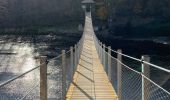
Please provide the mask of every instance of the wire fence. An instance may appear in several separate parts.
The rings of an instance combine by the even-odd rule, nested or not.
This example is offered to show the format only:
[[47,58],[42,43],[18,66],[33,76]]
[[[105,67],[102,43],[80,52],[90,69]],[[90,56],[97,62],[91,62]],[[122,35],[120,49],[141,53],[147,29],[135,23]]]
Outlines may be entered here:
[[94,33],[93,32],[93,36],[95,43],[95,44],[99,57],[100,60],[110,80],[120,100],[170,100],[170,92],[167,88],[165,89],[164,90],[164,85],[170,78],[170,70],[164,68],[160,66],[158,66],[149,62],[150,60],[149,56],[144,56],[140,59],[124,54],[119,50],[117,51],[113,50],[100,42]]
[[[165,84],[162,82],[158,82],[161,81],[168,81],[170,74],[168,69],[165,69],[159,66],[158,68],[156,65],[155,65],[143,60],[139,60],[136,58],[134,59],[130,56],[125,56],[132,60],[136,60],[135,64],[130,64],[132,65],[128,66],[122,60],[124,54],[120,52],[121,53],[116,52],[117,55],[121,56],[121,59],[117,57],[113,57],[112,55],[108,53],[109,49],[107,47],[96,40],[96,46],[99,56],[100,59],[107,74],[110,79],[110,81],[112,84],[120,100],[170,100],[170,93],[162,87]],[[162,73],[164,76],[162,80],[159,78],[157,78],[161,76],[155,76],[159,74],[157,73]],[[145,71],[149,72],[148,73],[142,72],[142,66],[146,68]],[[111,61],[111,67],[109,64],[109,58]],[[138,62],[138,66],[134,65]],[[96,39],[97,39],[95,36],[93,37]],[[157,79],[157,83],[155,82]]]
[[16,76],[15,77],[8,80],[3,83],[0,83],[0,100],[39,100],[40,98],[40,67],[45,64],[47,67],[47,73],[46,71],[47,77],[47,98],[51,100],[52,99],[58,100],[65,99],[66,93],[67,92],[72,81],[73,76],[79,61],[79,59],[81,55],[82,48],[83,46],[84,36],[83,34],[80,40],[75,46],[70,48],[70,50],[66,51],[68,52],[62,51],[62,54],[54,58],[47,60],[39,65],[29,70],[24,73],[20,74],[16,74]]
[[66,52],[63,49],[61,56],[58,58],[53,60],[48,63],[48,79],[47,77],[48,85],[48,99],[62,100],[66,99],[66,93],[68,90],[73,80],[73,76],[75,72],[78,65],[78,64],[80,57],[83,45],[83,40],[84,36],[82,36],[82,37],[78,43],[73,47],[70,47],[70,50]]
[[61,60],[62,62],[62,56],[60,56],[60,57],[49,62],[47,66],[47,76],[48,74],[47,79],[47,95],[48,99],[52,99],[61,100],[62,98],[62,72],[61,70],[62,64]]
[[[10,82],[8,82],[8,84],[1,85],[0,88],[0,100],[27,100],[33,99],[36,100],[39,98],[39,89],[38,87],[40,82],[39,77],[39,68],[36,69],[21,77],[17,78],[14,80]],[[33,88],[34,86],[34,90]]]

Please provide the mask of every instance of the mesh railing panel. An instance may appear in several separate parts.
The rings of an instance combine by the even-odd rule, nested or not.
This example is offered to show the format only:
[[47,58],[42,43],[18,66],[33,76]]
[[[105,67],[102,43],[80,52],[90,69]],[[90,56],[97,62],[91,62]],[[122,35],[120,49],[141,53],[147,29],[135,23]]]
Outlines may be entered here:
[[72,82],[73,68],[73,66],[71,64],[71,59],[70,55],[71,57],[70,53],[70,52],[66,54],[66,69],[65,67],[66,71],[66,89],[67,91],[69,87],[71,82]]
[[150,69],[150,75],[149,79],[150,79],[160,86],[169,91],[170,93],[170,83],[169,85],[170,79],[170,73],[160,70],[157,69],[153,67],[149,67]]
[[[111,82],[117,94],[117,83],[118,85],[117,80],[117,59],[113,57],[111,57]],[[109,56],[110,56],[110,55],[109,54]]]
[[104,49],[103,53],[104,51],[104,58],[105,58],[103,66],[104,66],[105,70],[105,71],[107,74],[108,76],[108,54]]
[[[122,64],[121,67],[121,72],[117,72],[120,73],[121,73],[121,78],[120,76],[121,82],[121,93],[120,91],[121,95],[121,100],[141,100],[142,96],[142,78],[141,74],[131,69],[125,65]],[[120,63],[119,61],[118,63]]]
[[[126,55],[124,56],[126,57],[122,56],[122,61],[120,61],[115,57],[114,57],[110,54],[107,53],[108,48],[103,48],[103,44],[100,44],[100,43],[95,35],[94,33],[94,36],[95,44],[99,57],[99,58],[108,76],[111,80],[110,81],[112,84],[120,100],[170,100],[170,92],[168,91],[167,90],[169,90],[167,85],[165,86],[164,85],[166,82],[166,85],[169,79],[170,73],[166,72],[163,70],[161,70],[158,68],[147,65],[145,70],[147,69],[147,74],[145,71],[145,76],[142,75],[142,63],[136,58],[134,58]],[[111,67],[109,70],[109,67],[108,60],[111,59]],[[121,65],[121,72],[119,72],[118,68],[118,63],[120,63],[119,65]],[[118,53],[114,51],[114,53],[118,54]],[[109,75],[109,74],[111,74],[111,79]],[[164,88],[161,87],[165,87],[166,88],[166,91]],[[136,61],[134,60],[137,59]],[[107,71],[110,70],[112,71]],[[148,72],[149,69],[149,74]],[[157,79],[156,77],[157,75]]]
[[[24,99],[28,100],[32,99],[36,100],[39,99],[39,87],[38,89],[39,83],[38,85],[39,81],[39,69],[35,69],[37,70],[34,70],[27,74],[9,83],[1,87],[0,88],[0,100],[19,100],[23,98],[24,97],[25,97]],[[34,87],[34,91],[31,91],[29,94],[29,91],[33,89]],[[18,75],[17,73],[16,76]]]
[[60,58],[53,60],[49,62],[47,68],[48,68],[47,75],[48,75],[47,78],[47,85],[48,91],[47,89],[48,93],[47,93],[48,95],[48,99],[50,99],[61,100],[62,98],[62,72],[61,70],[62,64],[61,60],[62,62],[62,57],[58,57]]
[[143,76],[144,80],[144,84],[145,94],[144,92],[145,98],[147,100],[170,100],[170,93],[167,92],[169,91],[167,91],[155,83],[151,80],[149,79],[145,76]]
[[30,100],[34,99],[35,100],[39,100],[40,96],[39,94],[40,90],[40,88],[39,90],[40,85],[38,81],[37,83],[32,89],[28,90],[28,92],[20,99],[18,100]]

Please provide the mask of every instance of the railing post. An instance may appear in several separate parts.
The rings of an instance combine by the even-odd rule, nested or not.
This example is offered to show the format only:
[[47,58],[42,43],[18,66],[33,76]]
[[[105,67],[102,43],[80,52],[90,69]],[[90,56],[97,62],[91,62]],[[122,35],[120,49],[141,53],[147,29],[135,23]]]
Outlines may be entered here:
[[75,43],[74,50],[75,48],[74,55],[74,66],[76,69],[77,65],[77,45]]
[[103,66],[103,44],[101,42],[101,63]]
[[70,47],[70,60],[71,72],[71,80],[73,78],[74,72],[73,57],[73,47]]
[[97,46],[98,54],[100,57],[99,53],[100,55],[100,42],[101,41],[97,42]]
[[100,51],[99,52],[101,53],[99,54],[101,63],[102,63],[102,42],[100,42]]
[[66,64],[66,57],[65,50],[62,50],[62,100],[66,100],[66,68],[65,70]]
[[98,43],[96,39],[97,38],[94,38],[95,44],[96,49],[98,54],[99,54],[98,49],[99,51],[98,47],[99,49]]
[[110,82],[111,80],[111,75],[112,71],[111,64],[111,46],[108,46],[108,75]]
[[[142,63],[142,74],[143,72],[142,79],[142,100],[148,100],[149,98],[149,92],[148,87],[149,83],[147,81],[146,82],[144,77],[145,76],[148,78],[150,78],[150,66],[144,63]],[[150,57],[148,55],[144,55],[143,57],[142,55],[142,61],[150,62]],[[144,76],[143,76],[143,75],[144,75]]]
[[[118,52],[118,54],[117,54],[117,60],[119,60],[117,63],[117,73],[118,75],[117,75],[118,83],[117,86],[118,86],[118,97],[119,97],[119,100],[121,100],[122,97],[122,64],[120,62],[122,62],[122,55],[120,54],[119,53],[122,53],[122,50],[121,49],[118,49],[117,53]],[[119,61],[121,61],[119,62]]]
[[106,72],[106,61],[105,48],[105,44],[103,44],[103,65]]
[[78,64],[79,56],[79,47],[78,49],[79,43],[77,43],[76,48],[77,48],[76,61],[76,66]]
[[[77,53],[79,53],[77,54],[77,61],[78,61],[80,55],[80,49],[79,46],[80,46],[80,41],[77,43]],[[78,63],[78,62],[77,63]]]
[[41,56],[40,59],[40,100],[47,100],[47,57],[45,56]]

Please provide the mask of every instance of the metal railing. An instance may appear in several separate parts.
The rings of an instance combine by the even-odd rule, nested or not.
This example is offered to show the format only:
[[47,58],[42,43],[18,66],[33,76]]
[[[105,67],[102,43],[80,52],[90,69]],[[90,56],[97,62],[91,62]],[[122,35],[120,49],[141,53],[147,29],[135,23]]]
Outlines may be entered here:
[[41,58],[40,56],[40,65],[33,68],[2,83],[0,83],[0,100],[27,100],[34,99],[34,100],[38,99],[45,100],[50,99],[65,100],[66,98],[66,94],[70,84],[71,84],[74,73],[78,64],[80,58],[84,40],[84,33],[78,43],[73,46],[75,47],[70,47],[70,50],[69,50],[65,52],[65,50],[62,50],[62,54],[54,58],[47,60],[47,57],[42,56]]
[[[96,49],[98,53],[100,61],[101,61],[110,81],[112,84],[119,98],[119,100],[170,100],[170,92],[165,89],[160,85],[152,80],[151,77],[154,74],[151,69],[155,69],[158,71],[162,71],[162,73],[166,73],[166,75],[170,76],[170,70],[164,68],[160,66],[158,66],[149,62],[150,61],[150,57],[146,55],[142,56],[140,60],[136,58],[122,53],[122,50],[119,49],[118,51],[112,50],[110,46],[107,47],[106,45],[99,41],[94,32],[94,31],[92,32],[95,43]],[[128,66],[128,65],[124,63],[123,58],[125,57],[135,61],[141,64],[137,67],[140,67],[141,71],[138,71],[136,70],[134,65],[132,64]],[[117,55],[117,57],[113,57],[112,54],[113,53]],[[168,80],[170,78],[167,78],[167,82]],[[90,18],[91,18],[90,14],[89,17]],[[92,26],[92,22],[91,20],[91,24]],[[153,77],[157,77],[159,76],[155,76]]]
[[46,57],[40,57],[40,65],[33,68],[19,75],[16,75],[15,77],[8,80],[0,84],[0,100],[17,100],[32,99],[36,99],[40,98],[40,90],[39,86],[43,83],[40,82],[40,79],[41,75],[40,77],[41,69],[43,69],[44,70],[48,62],[52,62],[50,61],[58,59],[61,55],[58,56],[52,59],[48,60],[46,60]]

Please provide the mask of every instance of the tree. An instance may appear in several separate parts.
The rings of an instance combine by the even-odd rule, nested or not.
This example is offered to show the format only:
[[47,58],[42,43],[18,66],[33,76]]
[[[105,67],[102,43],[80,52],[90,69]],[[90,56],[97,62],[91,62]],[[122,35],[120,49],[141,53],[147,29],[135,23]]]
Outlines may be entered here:
[[8,14],[8,1],[6,0],[0,0],[0,24],[1,22],[0,27],[6,26],[5,25],[7,24]]

